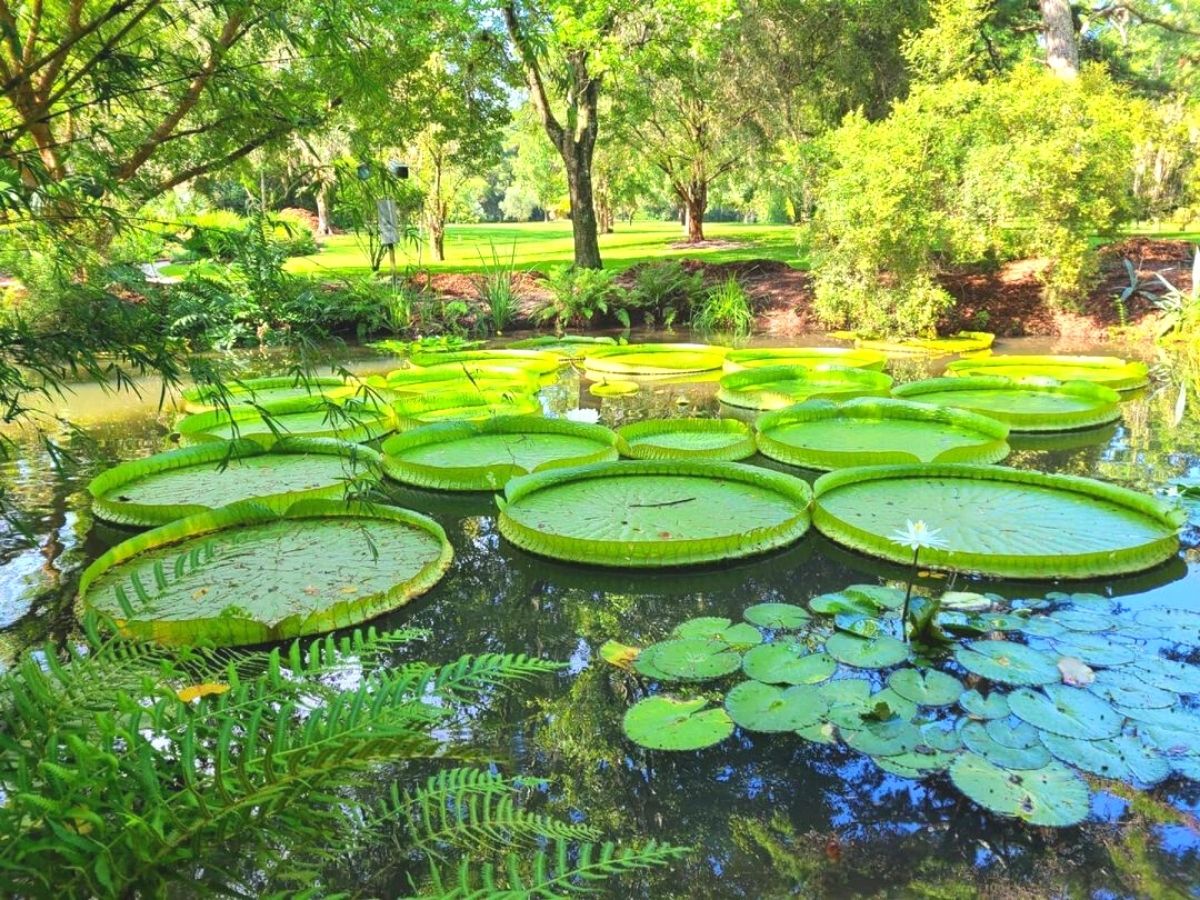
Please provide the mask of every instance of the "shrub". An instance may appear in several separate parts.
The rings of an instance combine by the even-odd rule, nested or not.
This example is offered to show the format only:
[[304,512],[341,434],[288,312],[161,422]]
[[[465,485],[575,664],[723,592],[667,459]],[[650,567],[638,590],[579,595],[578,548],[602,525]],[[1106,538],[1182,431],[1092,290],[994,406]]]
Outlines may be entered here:
[[188,232],[180,244],[185,254],[191,259],[202,258],[229,262],[236,256],[238,244],[248,226],[248,220],[231,211],[215,210],[186,217],[184,221]]
[[515,281],[516,272],[514,264],[516,245],[514,241],[507,262],[499,254],[494,244],[490,245],[490,261],[484,258],[483,253],[478,254],[484,270],[473,279],[479,298],[488,308],[492,326],[496,334],[500,335],[517,314],[520,297]]
[[626,293],[615,281],[615,275],[611,270],[578,268],[571,266],[559,266],[551,269],[545,282],[552,295],[536,315],[539,321],[553,323],[556,330],[560,332],[567,326],[583,326],[598,316],[610,315],[626,327],[630,325],[629,311],[619,304],[627,299]]
[[304,210],[286,209],[271,215],[272,226],[272,239],[282,245],[287,256],[306,256],[318,252],[318,247],[313,230]]
[[692,318],[692,326],[698,330],[727,332],[738,335],[748,335],[754,326],[754,316],[748,295],[739,281],[732,276],[710,290],[694,310]]
[[700,272],[688,273],[678,260],[663,260],[645,264],[637,269],[630,295],[630,305],[645,312],[647,324],[658,323],[668,328],[678,319],[686,318],[695,300],[703,291],[703,276]]
[[884,119],[873,123],[855,114],[827,139],[828,166],[819,189],[814,234],[815,310],[827,324],[874,334],[929,332],[952,300],[937,282],[946,264],[974,263],[986,258],[1045,257],[1049,262],[1042,275],[1048,301],[1065,306],[1080,297],[1095,269],[1091,236],[1111,229],[1131,205],[1130,173],[1137,107],[1098,67],[1085,67],[1079,78],[1069,82],[1030,64],[984,83],[964,77],[934,85],[920,85]]

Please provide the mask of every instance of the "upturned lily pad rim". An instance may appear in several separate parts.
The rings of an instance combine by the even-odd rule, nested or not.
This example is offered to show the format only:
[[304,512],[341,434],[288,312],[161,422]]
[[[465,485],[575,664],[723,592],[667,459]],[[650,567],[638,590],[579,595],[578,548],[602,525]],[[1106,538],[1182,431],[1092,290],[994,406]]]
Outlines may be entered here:
[[1027,355],[1014,354],[957,360],[946,366],[946,376],[953,377],[985,375],[991,367],[1022,367],[1028,370],[1028,376],[1039,376],[1038,369],[1067,366],[1075,368],[1093,369],[1103,376],[1096,381],[1118,391],[1129,391],[1145,386],[1149,381],[1148,365],[1140,361],[1108,356],[1058,355]]
[[823,474],[814,484],[813,523],[827,538],[852,549],[902,564],[912,564],[912,551],[905,545],[898,544],[888,535],[873,533],[837,518],[824,507],[821,501],[846,485],[912,478],[950,478],[1025,484],[1069,492],[1120,506],[1141,514],[1170,530],[1168,536],[1134,547],[1071,555],[1035,556],[962,552],[930,547],[919,552],[922,567],[951,571],[968,571],[1005,578],[1083,578],[1140,571],[1173,557],[1179,548],[1177,530],[1187,520],[1185,511],[1152,496],[1088,478],[994,466],[935,464],[857,467]]
[[245,402],[247,397],[252,398],[258,392],[281,388],[310,388],[311,396],[341,396],[354,390],[354,380],[336,376],[315,376],[283,375],[231,380],[223,384],[221,388],[209,385],[195,385],[180,392],[181,408],[188,413],[198,413],[221,409],[221,404],[211,402],[212,398],[220,396],[223,391],[230,401]]
[[[197,466],[209,467],[228,461],[268,455],[326,455],[344,457],[355,469],[348,477],[378,481],[382,457],[377,451],[362,445],[330,438],[284,438],[268,448],[258,441],[242,438],[233,441],[207,442],[121,463],[102,472],[89,483],[87,489],[92,498],[92,510],[99,518],[121,525],[141,527],[154,527],[188,516],[210,511],[215,507],[202,503],[172,503],[154,504],[113,501],[109,497],[123,487],[150,475]],[[300,499],[335,499],[346,492],[346,482],[302,491],[290,491],[248,498],[274,509],[284,510]]]
[[975,352],[987,350],[993,345],[995,337],[993,333],[977,331],[959,331],[952,335],[929,338],[913,337],[890,340],[864,338],[854,335],[855,348],[877,350],[896,355],[927,356],[932,355],[944,356],[958,353]]
[[547,374],[555,372],[567,361],[556,353],[531,349],[514,349],[496,348],[492,349],[458,350],[454,351],[416,351],[410,354],[408,358],[411,365],[415,367],[427,367],[455,363],[465,363],[477,365],[482,369],[489,364],[519,367],[538,374]]
[[216,532],[279,521],[339,518],[362,518],[390,520],[427,533],[440,543],[440,555],[423,566],[416,575],[381,592],[336,601],[323,609],[304,615],[294,615],[271,624],[236,615],[210,618],[142,621],[118,617],[112,620],[121,636],[172,646],[186,646],[206,642],[221,646],[236,646],[285,640],[358,624],[401,606],[433,587],[449,569],[454,553],[443,529],[434,520],[418,512],[386,505],[321,499],[303,499],[280,511],[255,501],[244,501],[176,520],[133,537],[109,549],[86,568],[80,579],[74,608],[80,617],[90,608],[85,596],[92,583],[107,571],[146,552]]
[[472,363],[464,363],[424,368],[416,367],[392,370],[385,377],[382,387],[397,393],[408,394],[423,394],[430,390],[468,392],[481,388],[487,390],[511,390],[534,394],[542,385],[540,373],[518,366],[482,367]]
[[[476,422],[463,421],[435,423],[414,428],[388,438],[381,446],[383,471],[392,479],[410,485],[438,490],[471,491],[492,491],[500,489],[512,478],[554,468],[575,466],[617,459],[617,434],[607,428],[596,424],[533,416],[499,416]],[[515,463],[499,463],[470,466],[439,466],[400,459],[399,454],[417,447],[468,440],[480,436],[498,434],[563,435],[585,439],[595,443],[593,452],[547,461],[529,470]]]
[[722,367],[726,373],[775,365],[796,365],[808,367],[830,364],[848,367],[882,371],[887,361],[886,354],[875,350],[839,347],[764,347],[729,351]]
[[[632,343],[614,346],[598,347],[589,350],[584,354],[583,363],[585,370],[601,374],[640,377],[669,376],[709,371],[719,369],[729,348],[718,345],[690,343],[651,343],[637,344]],[[647,357],[652,361],[638,363],[623,362],[620,357],[639,357]]]
[[[318,396],[307,396],[254,405],[237,406],[184,416],[175,427],[185,445],[216,441],[225,442],[228,438],[210,433],[210,429],[227,427],[231,423],[264,424],[268,430],[236,436],[253,440],[269,448],[282,439],[329,437],[357,443],[381,437],[395,430],[397,422],[393,409],[385,404],[368,403],[356,398],[335,398]],[[285,424],[279,423],[279,434],[272,429],[263,415],[282,418],[288,415],[315,412],[329,409],[331,414],[318,430],[293,433],[287,431]],[[346,420],[332,411],[331,404],[346,411]]]
[[[749,425],[736,419],[722,418],[667,418],[663,419],[647,419],[621,426],[615,430],[618,437],[617,447],[622,456],[635,459],[695,459],[729,461],[737,461],[753,455],[756,451],[753,433]],[[723,447],[687,449],[657,445],[652,441],[640,441],[639,439],[683,433],[721,434],[730,436],[730,442]]]
[[893,383],[892,378],[884,373],[860,368],[832,365],[824,365],[811,368],[802,366],[771,366],[746,369],[724,375],[720,380],[719,401],[728,405],[750,409],[777,409],[797,404],[796,393],[770,389],[770,385],[789,382],[807,383],[813,387],[813,391],[805,391],[804,400],[872,395],[881,397],[887,395]]
[[554,353],[568,360],[580,360],[591,349],[598,346],[611,346],[619,344],[615,338],[608,336],[568,335],[544,335],[512,341],[504,349],[528,349]]
[[[501,534],[515,545],[535,554],[578,563],[627,568],[674,567],[702,564],[760,554],[792,544],[806,533],[810,524],[811,488],[801,478],[753,466],[730,462],[675,460],[623,460],[549,470],[513,479],[496,498],[500,512],[498,523]],[[739,533],[699,539],[634,542],[577,538],[534,529],[512,518],[507,509],[535,492],[574,481],[629,476],[685,476],[735,481],[775,492],[795,506],[795,514],[782,523]]]
[[[1039,433],[1088,429],[1118,420],[1121,416],[1119,392],[1100,383],[1082,380],[1059,381],[1051,378],[1033,376],[1017,379],[996,375],[968,376],[926,379],[897,386],[892,390],[893,396],[923,402],[922,397],[931,393],[947,393],[961,391],[1021,391],[1062,395],[1093,403],[1090,409],[1071,412],[1032,412],[1017,410],[974,409],[978,414],[990,416],[1007,423],[1012,431]],[[973,410],[968,406],[959,407],[948,400],[934,404]]]
[[846,427],[853,428],[853,420],[875,420],[888,419],[932,426],[947,426],[978,433],[978,444],[945,449],[930,463],[995,463],[1008,455],[1008,426],[994,419],[964,410],[888,398],[859,397],[839,402],[820,399],[807,401],[765,414],[756,422],[756,441],[758,448],[765,456],[787,464],[826,471],[853,466],[924,463],[915,454],[898,447],[863,450],[822,449],[816,446],[800,446],[774,438],[771,433],[782,428],[833,419],[846,421]]
[[[396,417],[394,430],[403,431],[445,421],[466,421],[500,417],[540,415],[541,405],[535,394],[517,391],[486,390],[459,393],[449,392],[421,396],[414,395],[401,398],[392,404],[392,409]],[[422,417],[446,411],[462,411],[460,416],[437,419],[433,422],[425,421]]]

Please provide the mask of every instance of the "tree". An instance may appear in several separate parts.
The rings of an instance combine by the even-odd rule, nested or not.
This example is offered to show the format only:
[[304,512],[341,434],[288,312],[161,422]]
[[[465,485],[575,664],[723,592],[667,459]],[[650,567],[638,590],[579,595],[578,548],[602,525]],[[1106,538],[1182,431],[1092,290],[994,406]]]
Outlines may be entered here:
[[1046,61],[1051,71],[1063,78],[1075,78],[1079,73],[1079,53],[1074,15],[1069,0],[1039,0],[1039,6],[1043,20],[1042,34],[1045,43]]
[[562,205],[567,194],[567,187],[561,156],[545,141],[536,109],[526,103],[516,113],[506,139],[506,164],[508,177],[501,208],[506,218],[520,221],[529,219],[535,208],[543,211],[548,218],[553,218],[556,210]]

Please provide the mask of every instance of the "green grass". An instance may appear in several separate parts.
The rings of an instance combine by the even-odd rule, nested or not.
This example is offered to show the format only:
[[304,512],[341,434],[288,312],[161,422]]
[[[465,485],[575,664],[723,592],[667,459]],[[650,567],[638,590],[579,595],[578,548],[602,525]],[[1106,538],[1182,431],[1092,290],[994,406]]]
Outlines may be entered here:
[[[622,270],[640,262],[670,257],[697,258],[712,262],[761,259],[779,260],[799,268],[807,268],[807,252],[796,243],[802,231],[790,225],[749,225],[737,223],[714,223],[705,225],[707,239],[735,241],[744,247],[696,249],[670,246],[684,239],[679,224],[659,222],[636,222],[632,225],[618,223],[615,233],[600,236],[600,249],[606,268]],[[430,262],[427,251],[419,255],[415,247],[397,255],[400,267],[418,264],[435,272],[475,273],[485,267],[482,260],[490,260],[492,245],[506,262],[515,244],[514,268],[542,270],[573,261],[572,225],[569,221],[543,223],[448,225],[445,242],[446,261]],[[368,261],[354,234],[341,234],[324,239],[320,253],[287,261],[288,271],[314,277],[359,274],[369,271]],[[181,264],[163,267],[166,274],[182,274],[187,268]]]

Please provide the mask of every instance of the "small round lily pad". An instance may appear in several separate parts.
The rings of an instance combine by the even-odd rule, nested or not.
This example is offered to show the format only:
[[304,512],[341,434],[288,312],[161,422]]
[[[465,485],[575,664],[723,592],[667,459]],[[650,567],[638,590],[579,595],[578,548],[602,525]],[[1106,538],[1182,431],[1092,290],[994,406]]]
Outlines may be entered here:
[[702,638],[710,640],[720,641],[736,648],[752,647],[763,642],[763,635],[753,626],[743,623],[733,624],[730,619],[715,617],[698,617],[682,623],[672,631],[673,638]]
[[1065,655],[1075,657],[1091,665],[1106,666],[1120,666],[1133,662],[1137,655],[1132,648],[1110,641],[1104,634],[1090,634],[1075,632],[1071,632],[1054,639],[1054,645],[1059,652]]
[[1031,746],[1019,747],[1010,746],[996,739],[982,722],[971,721],[964,724],[960,732],[961,741],[967,749],[984,757],[994,764],[1010,769],[1024,770],[1041,768],[1051,760],[1051,754],[1035,736]]
[[640,701],[627,711],[623,720],[623,730],[630,740],[648,749],[682,751],[701,749],[718,743],[731,735],[734,728],[733,722],[722,707],[708,708],[708,701],[701,699],[684,700],[659,696],[653,696]]
[[654,644],[642,651],[635,662],[635,669],[645,675],[681,681],[702,681],[716,679],[735,671],[741,666],[741,658],[726,642],[701,638],[685,638],[666,641]]
[[1037,685],[1060,681],[1060,674],[1055,664],[1055,658],[1025,645],[1003,640],[993,641],[974,641],[967,647],[957,649],[955,656],[957,661],[970,672],[993,681],[1017,685]]
[[971,690],[963,693],[959,698],[959,704],[972,718],[986,720],[1004,718],[1011,713],[1005,694],[997,691],[990,693],[986,697],[977,690]]
[[1008,701],[1013,714],[1042,731],[1085,740],[1097,740],[1114,737],[1120,732],[1124,719],[1112,706],[1094,694],[1083,689],[1060,684],[1048,684],[1041,691],[1022,687],[1009,694]]
[[829,709],[827,702],[817,690],[809,686],[795,686],[784,689],[756,681],[746,681],[732,688],[725,698],[725,708],[734,722],[741,727],[752,731],[769,732],[795,731],[818,724]]
[[836,672],[837,662],[826,653],[811,653],[801,644],[784,641],[754,647],[743,657],[743,669],[748,677],[767,683],[800,684],[816,684],[827,680]]
[[1090,808],[1088,787],[1072,770],[1057,762],[1029,771],[1011,772],[974,753],[964,753],[950,766],[950,777],[956,788],[973,801],[997,814],[1017,818],[1034,825],[1063,827],[1079,823],[1087,817]]
[[888,680],[889,687],[899,695],[923,706],[947,706],[955,703],[963,692],[964,688],[959,680],[947,674],[931,669],[921,670],[906,668],[892,673]]
[[911,753],[924,742],[919,728],[909,721],[902,719],[895,719],[884,722],[866,722],[861,729],[843,734],[843,739],[854,749],[872,756],[892,756]]
[[888,636],[867,639],[841,632],[830,637],[826,643],[826,651],[835,659],[853,667],[873,669],[884,668],[904,662],[909,656],[909,647],[904,642]]
[[809,612],[800,606],[792,604],[771,602],[758,604],[750,607],[744,611],[743,615],[746,620],[754,625],[773,630],[793,630],[805,627],[811,619]]

